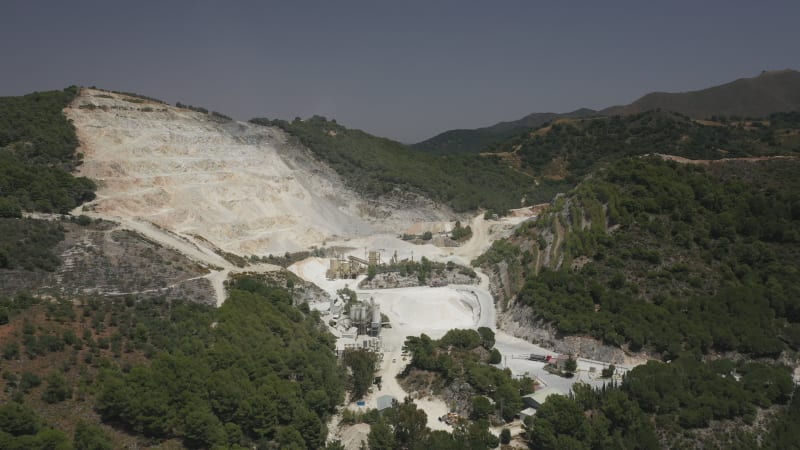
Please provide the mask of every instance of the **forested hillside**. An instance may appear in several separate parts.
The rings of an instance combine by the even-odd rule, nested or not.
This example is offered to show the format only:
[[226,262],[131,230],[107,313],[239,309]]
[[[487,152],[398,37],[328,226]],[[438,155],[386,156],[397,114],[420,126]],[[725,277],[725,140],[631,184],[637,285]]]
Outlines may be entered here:
[[[114,448],[164,445],[197,448],[273,448],[319,448],[324,446],[326,417],[343,398],[345,381],[332,350],[333,341],[316,315],[294,308],[288,290],[243,277],[232,283],[229,299],[219,308],[179,301],[98,298],[87,297],[77,304],[67,301],[43,301],[24,294],[1,301],[2,364],[1,399],[21,404],[0,409],[0,448],[34,448],[31,443],[74,436],[75,448],[84,448],[77,439],[87,424],[103,424],[88,433],[109,444],[95,448]],[[32,421],[31,406],[42,418]],[[41,448],[56,448],[42,444]]]
[[775,357],[787,348],[800,350],[800,178],[800,162],[794,160],[719,163],[706,166],[682,165],[653,157],[622,160],[596,173],[568,195],[557,200],[551,210],[536,221],[523,224],[509,240],[499,241],[476,262],[491,271],[505,271],[512,285],[506,287],[519,305],[529,306],[536,318],[553,324],[561,333],[593,336],[609,344],[637,350],[648,349],[669,360],[686,350],[701,354],[733,351],[750,355]]
[[59,223],[30,219],[0,218],[0,260],[0,277],[3,269],[20,269],[30,271],[38,270],[53,271],[61,262],[59,258],[53,251],[54,247],[64,238],[63,228]]
[[737,363],[727,360],[703,363],[685,354],[669,364],[654,362],[634,368],[618,386],[597,390],[577,383],[571,396],[551,396],[527,422],[526,437],[532,448],[547,450],[574,449],[646,449],[669,448],[782,449],[796,441],[800,435],[786,424],[797,419],[799,402],[787,367],[760,363]]
[[762,120],[745,120],[717,117],[715,121],[696,121],[679,114],[661,111],[649,111],[640,114],[575,120],[559,120],[532,132],[521,134],[496,145],[487,151],[513,155],[523,169],[534,175],[567,180],[574,184],[600,164],[612,162],[622,157],[659,153],[697,159],[714,159],[785,154],[800,154],[800,113],[781,113],[772,115]]
[[797,438],[796,431],[786,425],[797,417],[797,401],[788,406],[794,389],[789,368],[774,360],[780,357],[793,362],[800,347],[800,215],[800,161],[793,159],[718,162],[702,165],[680,164],[657,157],[625,158],[593,173],[536,220],[522,224],[510,238],[495,243],[490,250],[474,262],[488,271],[505,307],[530,316],[532,322],[550,324],[562,335],[591,336],[609,345],[665,359],[668,364],[653,361],[628,373],[620,386],[596,391],[578,386],[571,397],[551,397],[533,418],[526,436],[533,448],[662,448],[666,446],[720,448],[782,448]]
[[62,113],[62,109],[68,105],[77,93],[78,88],[73,86],[62,91],[51,91],[16,97],[0,97],[0,217],[19,217],[21,210],[65,213],[94,196],[94,183],[86,178],[76,178],[69,173],[81,162],[81,156],[75,153],[78,142],[74,128]]
[[353,190],[371,196],[391,195],[395,189],[408,190],[445,204],[458,212],[473,211],[481,208],[501,212],[524,205],[548,201],[555,194],[555,190],[545,185],[537,187],[533,179],[508,167],[506,163],[497,158],[466,155],[437,157],[410,148],[397,142],[372,136],[362,131],[349,129],[319,116],[306,120],[297,119],[291,122],[278,120],[252,119],[252,123],[277,126],[294,136],[340,174]]
[[58,225],[35,220],[20,220],[23,211],[36,211],[50,213],[66,213],[80,204],[93,198],[95,186],[91,179],[77,178],[70,173],[81,161],[81,157],[75,152],[78,142],[74,128],[61,111],[76,97],[78,87],[71,87],[61,91],[34,93],[18,97],[0,97],[0,271],[7,269],[39,270],[52,271],[61,263],[53,251],[56,244],[63,239],[63,229]]

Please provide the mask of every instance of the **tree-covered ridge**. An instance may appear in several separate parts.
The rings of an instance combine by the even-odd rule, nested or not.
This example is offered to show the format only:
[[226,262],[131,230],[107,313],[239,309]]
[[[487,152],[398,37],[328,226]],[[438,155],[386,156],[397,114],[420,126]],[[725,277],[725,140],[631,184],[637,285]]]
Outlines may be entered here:
[[[81,306],[68,301],[43,301],[24,295],[0,301],[0,329],[9,336],[0,349],[4,356],[0,398],[29,404],[52,422],[54,416],[67,433],[75,426],[72,418],[61,418],[64,410],[95,410],[94,420],[112,433],[118,448],[133,437],[141,444],[170,441],[191,448],[316,448],[324,446],[327,417],[344,396],[344,377],[333,351],[333,341],[316,314],[294,307],[287,290],[245,277],[233,282],[228,300],[219,308],[178,301],[97,298],[85,300]],[[45,382],[30,384],[33,376]]]
[[[668,364],[653,362],[634,368],[619,386],[594,390],[586,385],[576,384],[571,396],[551,396],[528,422],[526,437],[534,449],[632,449],[681,448],[781,448],[777,443],[797,438],[797,430],[780,430],[786,420],[796,416],[797,400],[788,408],[783,407],[792,399],[794,388],[788,367],[757,363],[734,363],[728,360],[703,363],[688,355],[684,355]],[[764,411],[777,408],[777,415],[768,423],[754,426],[759,410]]]
[[558,199],[550,212],[520,227],[510,240],[497,243],[478,262],[490,268],[503,259],[518,269],[524,282],[516,288],[519,302],[532,308],[537,318],[553,323],[561,333],[592,335],[612,345],[654,349],[668,360],[684,350],[705,353],[715,351],[736,351],[757,356],[776,356],[787,347],[800,349],[800,213],[800,162],[794,160],[724,163],[705,168],[662,161],[657,158],[623,160],[592,176],[566,197]]
[[800,72],[793,70],[777,70],[773,71],[762,71],[758,76],[738,79],[728,83],[700,90],[678,93],[654,92],[647,94],[628,105],[609,107],[599,112],[604,115],[626,115],[654,109],[659,109],[677,112],[696,118],[702,119],[717,116],[761,117],[778,112],[795,111],[800,110]]
[[81,162],[81,155],[75,153],[78,143],[74,128],[61,111],[77,96],[78,88],[73,86],[62,91],[52,91],[30,94],[18,97],[0,97],[0,217],[19,217],[22,210],[65,213],[82,203],[93,198],[95,186],[93,182],[85,178],[76,178],[69,173]]
[[449,154],[477,154],[493,145],[515,136],[539,127],[558,118],[581,118],[597,115],[597,111],[582,108],[568,113],[532,113],[520,119],[506,122],[500,122],[492,126],[475,129],[458,129],[446,131],[424,141],[412,145],[414,148],[434,154],[444,155]]
[[523,167],[538,176],[565,177],[575,183],[599,164],[612,162],[621,157],[660,153],[696,159],[714,159],[785,154],[790,155],[800,154],[800,137],[797,132],[800,127],[800,113],[778,113],[761,120],[744,120],[733,118],[717,118],[713,121],[696,121],[680,114],[661,111],[650,111],[626,116],[603,117],[575,120],[558,120],[535,131],[524,133],[495,145],[489,152],[510,152],[516,155]]
[[389,195],[397,188],[417,193],[448,205],[458,212],[471,211],[483,208],[500,212],[521,206],[523,199],[529,204],[550,200],[554,192],[536,186],[533,179],[512,169],[498,158],[467,155],[437,157],[411,148],[395,141],[370,135],[362,131],[349,129],[319,116],[306,120],[297,119],[291,122],[279,120],[251,119],[251,123],[278,126],[294,136],[340,174],[353,190],[371,196]]

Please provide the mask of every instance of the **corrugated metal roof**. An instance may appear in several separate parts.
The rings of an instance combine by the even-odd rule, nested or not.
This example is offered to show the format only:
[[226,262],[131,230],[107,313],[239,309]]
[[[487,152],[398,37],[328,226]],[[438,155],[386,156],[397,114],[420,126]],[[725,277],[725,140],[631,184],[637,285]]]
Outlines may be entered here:
[[384,395],[377,398],[377,410],[381,411],[388,408],[392,407],[393,403],[396,399],[390,395]]
[[547,398],[551,395],[564,395],[560,390],[550,387],[548,387],[527,395],[523,399],[529,399],[535,401],[539,405],[543,404]]

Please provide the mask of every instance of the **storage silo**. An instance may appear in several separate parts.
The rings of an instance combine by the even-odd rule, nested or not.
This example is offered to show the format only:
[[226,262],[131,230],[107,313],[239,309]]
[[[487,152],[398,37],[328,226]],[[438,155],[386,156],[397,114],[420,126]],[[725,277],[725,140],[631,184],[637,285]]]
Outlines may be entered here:
[[372,318],[371,327],[373,336],[377,336],[380,332],[382,321],[381,317],[380,308],[378,305],[373,305],[372,310]]

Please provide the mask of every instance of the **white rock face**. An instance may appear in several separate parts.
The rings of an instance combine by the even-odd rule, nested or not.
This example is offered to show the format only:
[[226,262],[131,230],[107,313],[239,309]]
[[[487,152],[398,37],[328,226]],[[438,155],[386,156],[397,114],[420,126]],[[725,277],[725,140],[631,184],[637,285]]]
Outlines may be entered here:
[[[86,207],[98,216],[151,223],[200,243],[241,255],[265,255],[305,249],[328,240],[364,236],[380,231],[403,229],[414,221],[444,217],[444,212],[376,207],[349,190],[334,171],[314,158],[308,149],[287,143],[287,135],[277,128],[225,121],[194,111],[98,90],[83,89],[80,95],[65,112],[76,126],[85,160],[78,173],[98,182],[98,198]],[[367,210],[384,218],[371,217]]]

